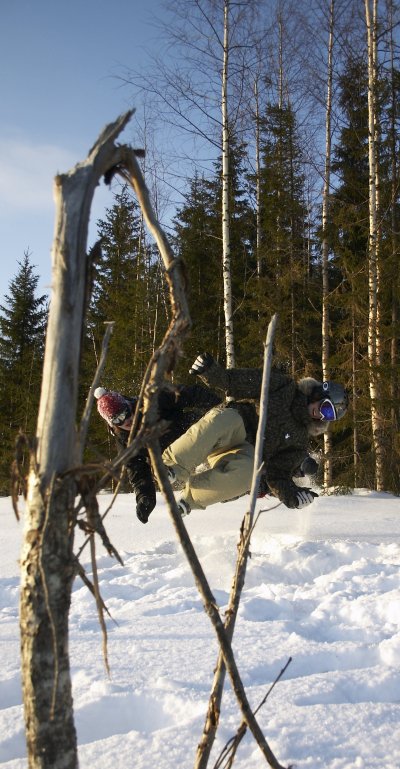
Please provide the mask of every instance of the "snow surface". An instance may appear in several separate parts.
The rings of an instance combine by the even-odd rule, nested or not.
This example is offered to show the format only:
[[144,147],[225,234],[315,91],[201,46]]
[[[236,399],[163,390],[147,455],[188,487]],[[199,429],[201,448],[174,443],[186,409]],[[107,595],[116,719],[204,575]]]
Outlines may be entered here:
[[[234,650],[250,703],[255,709],[291,655],[293,660],[257,715],[266,738],[280,763],[302,769],[400,769],[400,498],[359,490],[352,496],[322,496],[304,511],[289,511],[281,505],[261,515],[252,539],[252,552],[234,638]],[[98,544],[101,593],[116,624],[107,619],[111,680],[106,676],[102,656],[102,639],[93,598],[78,578],[74,587],[70,624],[71,666],[81,769],[125,769],[133,766],[137,769],[181,769],[193,766],[196,747],[202,731],[217,649],[215,637],[161,497],[148,525],[142,526],[135,517],[133,495],[120,496],[105,521],[111,540],[124,559],[124,567],[108,556]],[[5,769],[25,769],[26,763],[20,678],[18,611],[18,560],[23,524],[15,522],[9,498],[0,500],[1,531],[0,558],[0,766]],[[185,521],[222,613],[227,602],[233,574],[240,523],[249,497],[193,513]],[[237,703],[229,684],[224,695],[220,728],[209,766],[213,767],[218,754],[241,723]],[[240,746],[235,765],[244,769],[258,769],[267,765],[254,740],[247,734]],[[275,503],[266,497],[257,503],[261,510]],[[100,497],[102,510],[109,506],[110,496]],[[88,547],[80,560],[89,567]]]

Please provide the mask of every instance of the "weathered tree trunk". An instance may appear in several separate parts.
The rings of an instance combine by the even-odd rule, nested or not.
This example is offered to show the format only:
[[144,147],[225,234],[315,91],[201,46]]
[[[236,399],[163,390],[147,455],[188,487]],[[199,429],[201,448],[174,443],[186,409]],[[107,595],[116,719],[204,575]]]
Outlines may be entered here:
[[76,166],[70,173],[58,176],[55,181],[57,216],[53,249],[52,295],[49,315],[35,452],[31,462],[24,536],[21,558],[21,589],[20,612],[22,680],[29,768],[37,769],[75,769],[77,762],[76,736],[73,717],[68,642],[68,618],[74,572],[73,553],[74,507],[76,483],[71,469],[81,462],[81,448],[76,429],[76,415],[80,348],[87,287],[88,258],[85,252],[91,201],[100,177],[120,161],[121,151],[112,142],[129,120],[131,113],[127,113],[105,129],[85,162]]

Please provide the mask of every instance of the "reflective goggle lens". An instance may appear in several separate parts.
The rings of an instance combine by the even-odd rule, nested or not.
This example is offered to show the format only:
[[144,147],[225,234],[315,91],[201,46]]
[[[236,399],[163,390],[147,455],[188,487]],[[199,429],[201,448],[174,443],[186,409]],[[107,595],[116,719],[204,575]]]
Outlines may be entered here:
[[319,410],[321,415],[321,419],[327,420],[328,421],[332,421],[336,420],[336,412],[335,408],[333,404],[329,399],[326,399],[321,402],[319,406]]

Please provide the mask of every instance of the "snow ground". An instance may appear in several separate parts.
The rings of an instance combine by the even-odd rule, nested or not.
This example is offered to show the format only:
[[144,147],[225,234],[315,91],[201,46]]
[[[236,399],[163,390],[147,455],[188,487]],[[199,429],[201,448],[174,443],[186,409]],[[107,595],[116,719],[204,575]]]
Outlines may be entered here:
[[[257,716],[272,750],[283,765],[293,764],[298,769],[400,769],[400,498],[359,490],[354,495],[319,497],[311,507],[299,512],[280,507],[262,513],[252,539],[252,551],[234,639],[237,662],[251,705],[255,708],[290,656],[293,660]],[[99,548],[99,575],[102,595],[117,625],[108,620],[110,680],[104,670],[101,638],[94,601],[79,579],[75,582],[70,623],[71,662],[81,769],[123,769],[134,765],[136,769],[185,769],[193,765],[196,747],[201,734],[217,652],[216,641],[161,497],[148,525],[139,524],[134,514],[133,496],[121,496],[106,519],[108,534],[123,558],[123,567]],[[0,588],[0,766],[4,769],[26,769],[20,677],[18,611],[18,558],[23,526],[15,521],[9,499],[1,499]],[[217,601],[223,613],[231,586],[239,528],[248,498],[194,512],[185,521]],[[241,722],[236,701],[229,684],[224,695],[220,731],[209,765],[213,767],[218,754]],[[267,765],[253,739],[247,734],[239,749],[235,765],[244,769],[258,769]],[[267,498],[257,503],[261,510],[275,503]],[[107,508],[111,497],[101,496],[102,510]],[[88,548],[80,560],[89,567]]]

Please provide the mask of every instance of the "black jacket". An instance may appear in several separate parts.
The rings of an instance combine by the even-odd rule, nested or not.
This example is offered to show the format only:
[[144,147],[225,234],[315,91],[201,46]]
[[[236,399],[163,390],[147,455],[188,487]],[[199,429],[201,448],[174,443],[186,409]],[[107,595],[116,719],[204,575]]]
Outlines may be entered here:
[[[160,390],[158,399],[159,419],[169,421],[169,428],[160,438],[160,445],[162,451],[185,432],[209,410],[221,402],[221,398],[209,389],[199,385],[188,386],[182,385]],[[148,504],[148,509],[154,509],[156,502],[156,491],[147,450],[143,448],[138,454],[129,460],[126,465],[127,475],[131,486],[136,495],[136,500],[138,504],[146,497]],[[127,445],[129,432],[117,427],[109,428],[115,437],[119,450],[122,451]],[[132,403],[133,411],[136,407],[137,399],[124,396]]]
[[[308,413],[308,398],[315,386],[319,384],[315,379],[305,378],[296,382],[274,368],[271,373],[267,414],[267,422],[263,450],[263,456],[266,482],[270,490],[288,507],[296,506],[298,488],[292,479],[308,454],[310,439],[326,431],[328,427],[327,423],[313,420]],[[235,398],[227,406],[238,410],[244,421],[248,440],[254,444],[258,425],[260,392],[262,380],[262,369],[225,369],[214,361],[200,376],[205,384],[214,390],[220,391],[227,397]]]

